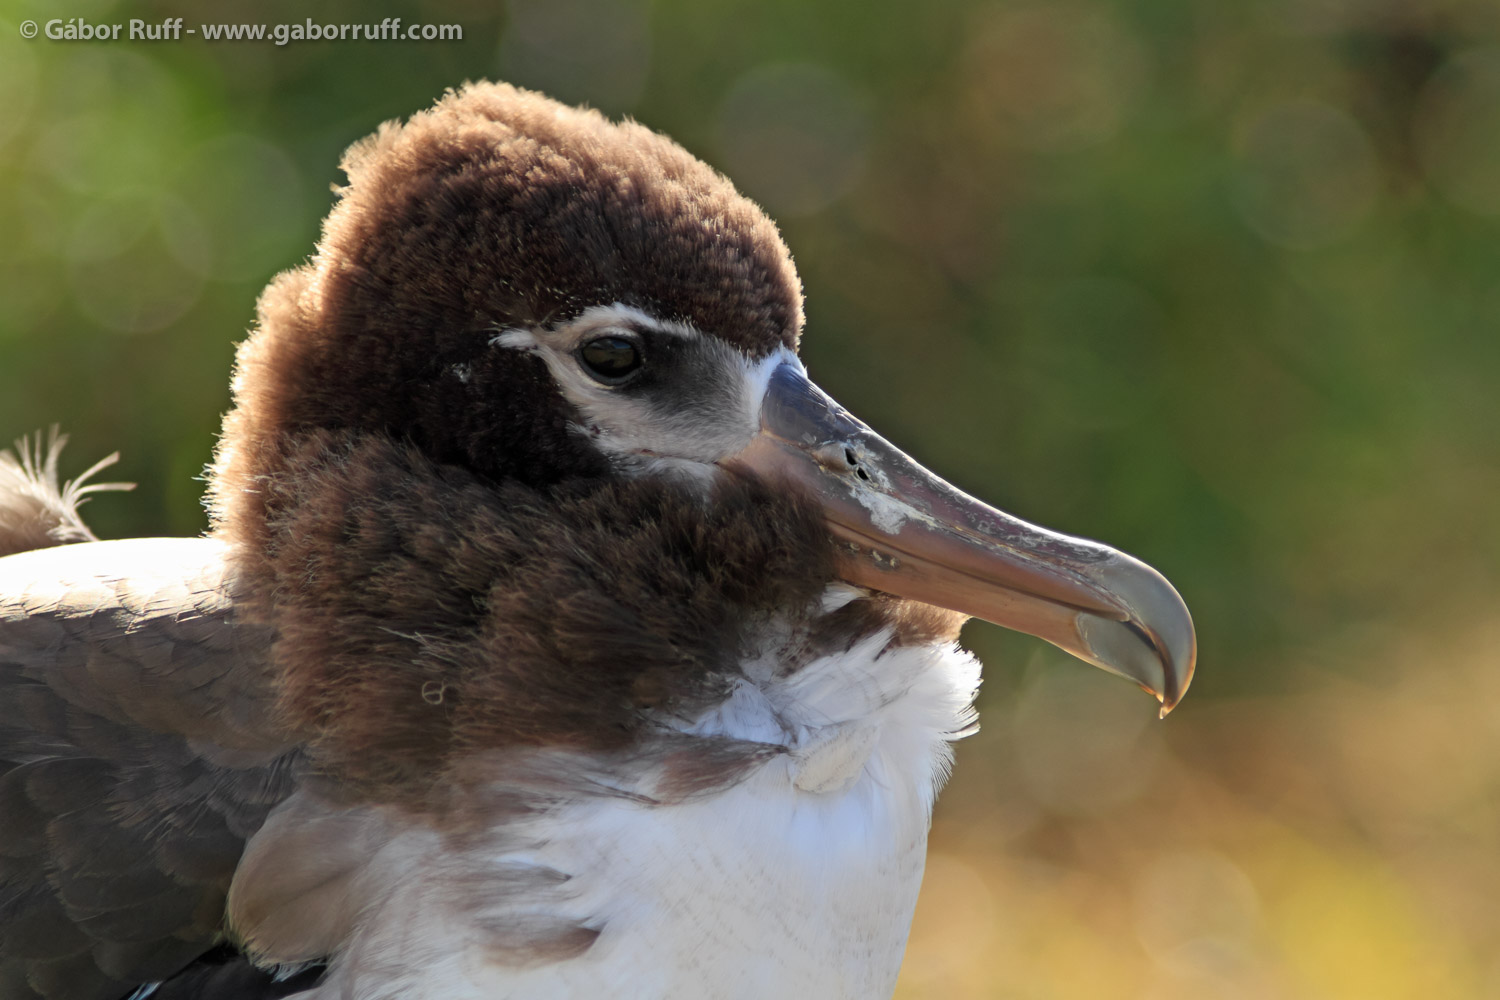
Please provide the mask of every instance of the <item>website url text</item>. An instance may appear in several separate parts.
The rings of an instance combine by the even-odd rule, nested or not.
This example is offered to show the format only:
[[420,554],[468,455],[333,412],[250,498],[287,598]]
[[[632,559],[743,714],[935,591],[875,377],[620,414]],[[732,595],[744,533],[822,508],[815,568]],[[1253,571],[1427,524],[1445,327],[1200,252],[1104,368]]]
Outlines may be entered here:
[[[186,28],[182,17],[156,22],[134,19],[125,22],[91,24],[82,18],[52,19],[42,25],[41,33],[52,41],[174,41],[193,36],[209,41],[269,41],[278,46],[305,41],[461,41],[464,29],[458,24],[416,24],[404,26],[400,18],[388,18],[373,24],[317,24],[309,18],[300,24],[202,24]],[[22,36],[28,39],[38,37],[38,24],[28,19],[19,26]]]

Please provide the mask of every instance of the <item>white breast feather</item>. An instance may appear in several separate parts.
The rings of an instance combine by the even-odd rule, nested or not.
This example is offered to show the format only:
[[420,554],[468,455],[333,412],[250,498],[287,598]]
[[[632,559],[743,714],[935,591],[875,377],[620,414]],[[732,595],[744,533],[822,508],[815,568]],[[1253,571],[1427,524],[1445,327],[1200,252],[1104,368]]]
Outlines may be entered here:
[[[498,893],[477,919],[471,903],[459,914],[453,910],[450,847],[427,829],[400,831],[370,864],[364,884],[383,887],[324,984],[308,996],[321,1000],[616,998],[620,1000],[756,1000],[786,997],[887,998],[893,989],[921,879],[931,807],[951,764],[950,741],[972,731],[979,663],[955,644],[884,649],[890,633],[882,632],[777,680],[766,663],[751,664],[727,701],[689,726],[692,733],[778,743],[788,748],[730,790],[673,806],[651,807],[622,798],[596,798],[560,805],[476,843],[462,867],[480,863],[502,873],[563,873],[552,884],[531,893]],[[599,937],[578,957],[518,967],[512,954],[497,960],[482,928],[550,920],[599,928]]]

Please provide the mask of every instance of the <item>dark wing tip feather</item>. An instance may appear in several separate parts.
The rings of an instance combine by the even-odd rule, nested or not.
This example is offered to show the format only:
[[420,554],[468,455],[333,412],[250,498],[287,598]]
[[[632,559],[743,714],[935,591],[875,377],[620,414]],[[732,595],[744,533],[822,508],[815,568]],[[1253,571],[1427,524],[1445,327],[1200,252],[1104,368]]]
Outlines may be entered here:
[[293,970],[267,970],[256,965],[245,955],[231,945],[224,944],[208,952],[166,981],[145,985],[127,1000],[276,1000],[293,996],[316,986],[326,969],[320,964]]

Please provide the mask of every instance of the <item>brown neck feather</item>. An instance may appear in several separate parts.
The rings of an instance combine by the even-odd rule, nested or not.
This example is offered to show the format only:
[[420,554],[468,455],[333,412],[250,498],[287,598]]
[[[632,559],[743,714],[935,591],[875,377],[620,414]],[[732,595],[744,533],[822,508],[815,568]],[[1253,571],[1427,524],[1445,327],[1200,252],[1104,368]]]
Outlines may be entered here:
[[726,479],[706,498],[681,484],[657,479],[579,479],[543,490],[514,483],[488,484],[458,466],[436,466],[414,449],[380,436],[317,432],[287,443],[284,474],[263,484],[266,519],[226,527],[254,614],[277,625],[282,711],[309,741],[317,765],[356,785],[426,787],[467,751],[545,745],[604,750],[625,748],[640,735],[649,709],[691,712],[721,695],[753,638],[755,627],[780,609],[810,608],[832,576],[832,544],[812,503],[750,482]]

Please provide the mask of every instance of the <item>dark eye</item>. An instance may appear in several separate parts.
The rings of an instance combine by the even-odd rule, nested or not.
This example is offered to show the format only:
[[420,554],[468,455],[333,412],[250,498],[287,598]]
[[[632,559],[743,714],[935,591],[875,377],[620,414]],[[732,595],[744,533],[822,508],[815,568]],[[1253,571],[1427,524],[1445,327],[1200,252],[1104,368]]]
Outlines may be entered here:
[[619,384],[640,368],[643,362],[639,346],[631,340],[621,336],[603,336],[585,343],[579,350],[579,358],[592,377],[606,384]]

